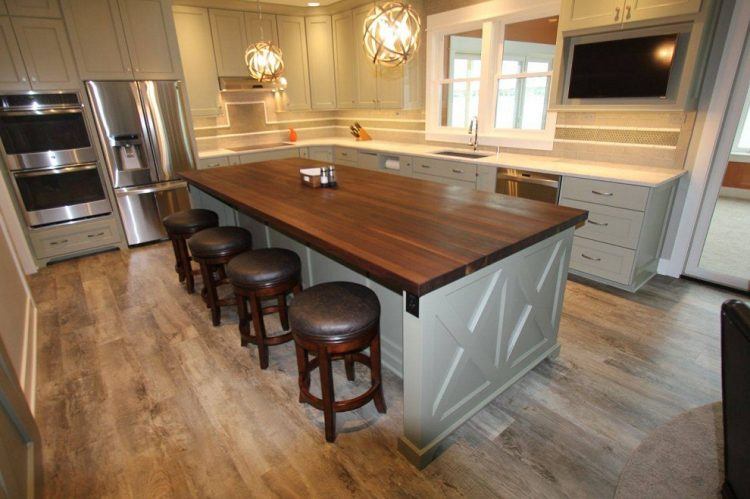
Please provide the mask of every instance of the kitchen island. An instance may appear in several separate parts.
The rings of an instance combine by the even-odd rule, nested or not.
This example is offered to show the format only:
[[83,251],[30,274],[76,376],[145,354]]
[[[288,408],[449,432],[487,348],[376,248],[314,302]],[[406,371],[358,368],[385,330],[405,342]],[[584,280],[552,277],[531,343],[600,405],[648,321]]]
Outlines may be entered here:
[[190,185],[194,207],[229,209],[236,213],[236,222],[252,231],[255,247],[283,247],[295,251],[302,259],[303,286],[338,280],[357,282],[373,289],[380,299],[383,365],[401,377],[404,384],[404,420],[399,449],[417,466],[425,466],[432,458],[441,440],[539,362],[559,352],[557,336],[575,226],[586,221],[586,211],[347,167],[337,167],[338,189],[312,189],[301,184],[298,169],[324,165],[308,159],[285,159],[180,174]]

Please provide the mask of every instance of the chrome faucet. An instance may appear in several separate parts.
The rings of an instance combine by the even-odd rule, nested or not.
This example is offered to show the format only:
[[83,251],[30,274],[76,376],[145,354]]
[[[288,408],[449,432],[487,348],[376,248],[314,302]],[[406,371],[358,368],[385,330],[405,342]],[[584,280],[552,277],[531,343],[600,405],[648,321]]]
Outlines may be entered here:
[[468,133],[470,136],[469,145],[472,146],[474,151],[476,151],[478,146],[478,117],[474,116],[471,121],[469,126]]

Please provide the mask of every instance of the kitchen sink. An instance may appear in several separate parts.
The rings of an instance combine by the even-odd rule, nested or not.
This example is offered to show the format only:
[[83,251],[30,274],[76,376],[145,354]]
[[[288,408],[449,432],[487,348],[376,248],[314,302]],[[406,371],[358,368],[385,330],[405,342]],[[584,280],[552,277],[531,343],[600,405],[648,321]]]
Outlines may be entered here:
[[434,154],[446,156],[466,158],[481,158],[488,157],[494,153],[481,152],[461,151],[454,151],[446,150],[435,152]]

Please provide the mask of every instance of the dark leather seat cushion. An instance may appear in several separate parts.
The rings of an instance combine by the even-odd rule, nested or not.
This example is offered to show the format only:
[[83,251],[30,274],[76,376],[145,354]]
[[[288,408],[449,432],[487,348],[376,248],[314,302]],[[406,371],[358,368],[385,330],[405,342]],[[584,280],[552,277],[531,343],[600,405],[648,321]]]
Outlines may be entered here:
[[218,226],[218,216],[214,211],[203,209],[190,209],[171,214],[162,220],[163,224],[169,233],[192,233],[204,229]]
[[227,274],[232,284],[244,287],[260,287],[269,286],[299,274],[301,267],[301,261],[297,254],[291,250],[279,248],[270,248],[249,251],[234,257],[227,265]]
[[332,282],[314,286],[295,296],[289,310],[289,318],[293,332],[311,340],[334,342],[349,340],[368,330],[380,320],[380,304],[376,295],[371,289],[358,284],[347,282]]
[[197,233],[188,240],[188,245],[193,256],[205,258],[209,258],[225,256],[240,253],[252,249],[252,237],[250,232],[243,228],[231,226],[224,226],[205,229]]

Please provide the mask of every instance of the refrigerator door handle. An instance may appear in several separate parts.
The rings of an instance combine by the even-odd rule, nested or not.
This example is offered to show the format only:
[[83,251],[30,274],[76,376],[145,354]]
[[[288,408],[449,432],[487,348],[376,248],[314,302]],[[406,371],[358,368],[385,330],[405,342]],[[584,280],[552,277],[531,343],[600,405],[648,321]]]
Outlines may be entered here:
[[187,188],[187,183],[183,181],[176,181],[141,187],[121,188],[116,190],[116,194],[118,197],[149,194],[183,188]]

